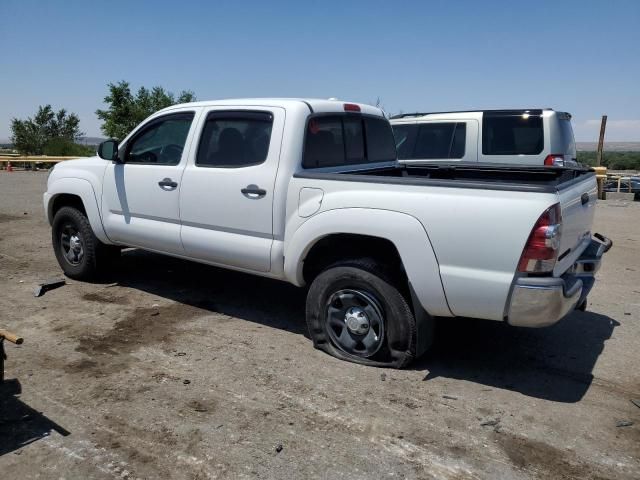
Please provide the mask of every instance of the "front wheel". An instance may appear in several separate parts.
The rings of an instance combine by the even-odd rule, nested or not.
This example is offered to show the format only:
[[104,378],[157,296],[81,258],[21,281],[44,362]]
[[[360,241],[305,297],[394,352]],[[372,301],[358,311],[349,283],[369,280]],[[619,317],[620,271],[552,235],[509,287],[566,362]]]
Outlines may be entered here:
[[104,244],[97,239],[85,214],[76,208],[70,207],[63,207],[55,213],[52,228],[52,242],[57,261],[67,277],[81,280],[94,279],[107,262],[107,258],[113,258],[117,248]]
[[403,295],[374,262],[367,260],[353,260],[340,263],[328,268],[314,280],[308,292],[306,314],[309,331],[316,347],[340,359],[367,365],[399,368],[406,367],[416,356],[416,324],[414,316]]

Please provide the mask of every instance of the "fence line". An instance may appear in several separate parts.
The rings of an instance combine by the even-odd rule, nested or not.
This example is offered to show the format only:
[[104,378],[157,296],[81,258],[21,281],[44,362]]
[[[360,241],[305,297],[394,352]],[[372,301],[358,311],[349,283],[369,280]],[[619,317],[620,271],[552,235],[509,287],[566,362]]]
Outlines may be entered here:
[[31,169],[36,169],[37,164],[53,164],[68,160],[81,158],[85,158],[87,157],[73,156],[28,156],[6,155],[0,155],[0,168],[6,169],[9,162],[14,167],[19,165],[24,167],[28,164]]

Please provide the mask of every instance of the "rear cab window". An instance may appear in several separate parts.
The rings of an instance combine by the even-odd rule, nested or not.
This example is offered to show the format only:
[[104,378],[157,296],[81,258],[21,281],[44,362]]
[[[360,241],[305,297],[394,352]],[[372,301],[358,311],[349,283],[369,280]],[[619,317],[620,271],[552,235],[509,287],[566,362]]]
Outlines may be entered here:
[[524,110],[522,111],[500,111],[484,112],[482,123],[482,155],[540,155],[543,151],[544,145],[543,119],[541,110]]
[[390,124],[385,118],[358,114],[321,114],[309,118],[305,134],[304,152],[302,166],[306,169],[396,161],[396,151],[394,139]]

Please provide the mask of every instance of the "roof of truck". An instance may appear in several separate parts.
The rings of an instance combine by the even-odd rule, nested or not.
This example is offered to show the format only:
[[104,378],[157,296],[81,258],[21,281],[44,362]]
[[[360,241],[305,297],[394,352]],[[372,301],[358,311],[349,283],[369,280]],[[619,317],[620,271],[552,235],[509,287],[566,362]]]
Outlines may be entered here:
[[174,105],[166,108],[160,111],[169,111],[178,108],[182,108],[186,106],[202,107],[219,106],[267,106],[287,108],[298,108],[302,106],[308,108],[311,113],[319,113],[340,112],[345,111],[344,105],[347,104],[359,105],[361,113],[380,116],[384,115],[383,111],[379,108],[366,104],[341,100],[331,99],[301,98],[244,98],[242,99],[231,99],[200,101]]

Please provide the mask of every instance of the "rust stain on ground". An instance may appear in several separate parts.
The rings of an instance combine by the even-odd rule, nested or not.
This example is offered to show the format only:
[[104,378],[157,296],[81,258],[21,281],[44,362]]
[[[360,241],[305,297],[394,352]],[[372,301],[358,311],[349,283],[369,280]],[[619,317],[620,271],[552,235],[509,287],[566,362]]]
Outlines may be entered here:
[[179,327],[185,322],[205,312],[198,308],[181,304],[174,304],[169,306],[159,307],[139,307],[122,319],[116,322],[110,330],[104,333],[80,337],[76,351],[90,355],[99,354],[117,355],[123,353],[130,353],[144,346],[165,342],[170,342],[172,337],[180,333]]
[[10,222],[12,221],[19,220],[23,220],[24,218],[25,217],[0,213],[0,223]]
[[593,467],[583,463],[572,451],[560,449],[543,442],[508,433],[495,433],[496,440],[514,466],[528,471],[537,470],[543,478],[571,479],[576,478],[592,478],[607,473],[597,471]]
[[88,301],[101,303],[112,304],[124,305],[129,303],[128,299],[124,297],[118,297],[114,295],[97,292],[93,292],[91,293],[87,293],[82,296],[82,299]]

